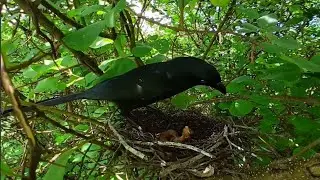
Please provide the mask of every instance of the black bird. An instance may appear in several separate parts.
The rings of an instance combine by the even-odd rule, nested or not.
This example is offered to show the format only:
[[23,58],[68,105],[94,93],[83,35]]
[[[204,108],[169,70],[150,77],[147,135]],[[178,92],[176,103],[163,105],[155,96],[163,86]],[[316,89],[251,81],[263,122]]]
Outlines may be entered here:
[[[48,106],[52,106],[80,99],[103,100],[107,100],[116,103],[122,112],[128,112],[133,109],[145,106],[164,99],[171,97],[192,87],[198,85],[204,85],[212,87],[218,90],[224,94],[226,93],[226,89],[221,80],[220,74],[218,72],[215,67],[198,58],[192,57],[178,57],[169,61],[150,64],[136,68],[126,73],[101,82],[91,88],[81,92],[60,97],[50,99],[39,102],[37,104]],[[3,114],[13,111],[10,109],[3,112]]]

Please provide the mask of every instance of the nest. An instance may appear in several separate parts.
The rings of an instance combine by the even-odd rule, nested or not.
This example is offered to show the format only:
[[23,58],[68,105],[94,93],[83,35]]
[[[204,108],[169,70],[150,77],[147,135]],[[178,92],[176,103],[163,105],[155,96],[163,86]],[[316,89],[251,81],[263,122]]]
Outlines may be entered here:
[[[191,110],[186,111],[178,110],[168,110],[162,111],[146,108],[142,108],[132,112],[132,116],[128,118],[125,125],[121,128],[115,129],[110,123],[109,126],[125,148],[128,156],[131,158],[131,162],[139,169],[139,163],[144,169],[148,168],[148,172],[152,171],[153,176],[160,177],[174,177],[174,179],[179,179],[202,178],[229,174],[236,171],[240,165],[244,165],[243,159],[247,159],[252,158],[250,151],[251,144],[250,139],[244,129],[236,126],[230,117],[212,117],[199,113],[199,111]],[[159,141],[157,134],[171,129],[176,131],[180,136],[184,126],[188,126],[192,131],[191,138],[181,143],[179,142]],[[143,175],[148,176],[149,172]],[[139,177],[143,179],[148,177]]]

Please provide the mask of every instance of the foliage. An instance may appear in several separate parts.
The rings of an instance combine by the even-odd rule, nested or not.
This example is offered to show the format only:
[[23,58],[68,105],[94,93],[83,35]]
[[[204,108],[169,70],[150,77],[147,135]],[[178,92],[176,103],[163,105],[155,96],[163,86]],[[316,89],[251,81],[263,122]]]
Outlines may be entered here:
[[[208,1],[182,0],[136,1],[132,4],[125,0],[113,1],[74,1],[42,0],[39,6],[33,3],[30,5],[41,9],[30,8],[26,0],[9,0],[2,6],[2,36],[1,51],[8,71],[21,99],[27,101],[38,101],[65,93],[75,92],[88,88],[102,80],[125,73],[139,65],[160,62],[178,56],[191,56],[204,57],[207,62],[214,64],[221,74],[227,87],[228,95],[224,96],[205,87],[195,87],[172,98],[170,102],[178,108],[201,107],[206,104],[210,105],[209,114],[233,117],[236,124],[242,123],[259,131],[259,137],[252,137],[255,144],[252,150],[260,157],[255,159],[255,164],[267,164],[279,154],[286,158],[298,153],[305,147],[320,138],[320,20],[319,13],[320,5],[316,0],[298,1],[281,1],[277,0],[247,1],[213,0]],[[96,162],[100,164],[108,164],[113,155],[97,145],[92,145],[84,151],[80,149],[61,157],[56,162],[63,161],[63,168],[51,165],[40,164],[39,171],[42,176],[48,178],[48,174],[56,171],[69,173],[80,172],[77,176],[87,179],[94,178],[102,179],[116,177],[112,170],[103,169],[104,173],[99,172]],[[2,122],[1,137],[1,172],[8,176],[15,176],[23,171],[19,169],[25,153],[25,137],[18,131],[19,127],[12,118]],[[35,132],[41,132],[39,138],[51,151],[49,157],[63,149],[71,149],[70,144],[75,145],[79,137],[50,123],[35,121],[33,126]],[[73,107],[72,113],[97,118],[109,113],[114,109],[113,104],[101,105],[94,101],[82,102]],[[48,116],[64,126],[88,135],[94,132],[93,126],[84,122],[68,123],[60,113]],[[309,157],[320,150],[319,145],[306,150],[303,157]],[[255,117],[253,121],[241,122],[240,118]],[[11,103],[4,97],[2,101],[3,107]],[[99,71],[104,71],[104,75],[100,76]],[[69,109],[64,104],[60,106]]]

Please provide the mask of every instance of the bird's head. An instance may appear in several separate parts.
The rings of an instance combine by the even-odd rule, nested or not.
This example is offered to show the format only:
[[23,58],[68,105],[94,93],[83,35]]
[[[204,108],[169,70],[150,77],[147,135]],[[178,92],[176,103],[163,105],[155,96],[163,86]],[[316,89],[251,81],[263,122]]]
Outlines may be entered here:
[[200,84],[203,85],[209,86],[213,88],[218,90],[219,91],[224,94],[226,94],[226,88],[222,82],[221,77],[218,71],[212,65],[206,64],[199,74],[201,74],[200,77]]

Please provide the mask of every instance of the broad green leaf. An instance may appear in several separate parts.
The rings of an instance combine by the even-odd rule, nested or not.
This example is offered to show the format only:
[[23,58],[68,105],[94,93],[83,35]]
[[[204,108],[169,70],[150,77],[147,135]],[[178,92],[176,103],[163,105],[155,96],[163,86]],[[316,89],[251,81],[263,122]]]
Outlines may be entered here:
[[28,68],[24,70],[23,71],[23,77],[30,78],[31,79],[37,76],[38,73],[35,71],[34,70],[34,69],[29,66],[28,67]]
[[66,165],[68,161],[70,155],[73,153],[74,149],[70,149],[70,150],[63,152],[55,161],[55,163],[60,165],[61,166],[54,165],[56,164],[51,164],[47,172],[44,176],[43,179],[46,180],[60,180],[64,179],[64,175],[66,170]]
[[255,94],[254,94],[249,97],[251,101],[257,104],[266,105],[270,104],[268,103],[270,102],[268,97],[266,96]]
[[256,26],[252,24],[248,23],[244,23],[243,22],[242,27],[250,31],[251,32],[255,32],[259,31],[259,28]]
[[72,161],[73,163],[77,163],[82,161],[84,155],[82,154],[76,154],[75,156],[74,154]]
[[45,60],[44,62],[46,63],[42,64],[35,64],[30,66],[33,70],[37,72],[37,77],[39,77],[51,71],[52,71],[52,70],[55,65],[53,62],[54,61],[49,61],[52,63],[47,63],[45,62],[49,62]]
[[211,3],[216,6],[225,7],[229,4],[230,0],[210,0]]
[[73,74],[72,74],[66,84],[67,87],[69,87],[79,81],[83,80],[84,78],[85,77],[80,77]]
[[231,103],[229,102],[225,103],[220,103],[219,102],[218,107],[223,110],[228,110],[230,107]]
[[115,9],[113,9],[115,13],[118,13],[122,11],[122,10],[126,8],[126,0],[119,0],[117,4],[114,8]]
[[62,56],[64,57],[60,57],[62,58],[61,65],[65,67],[70,67],[75,65],[79,63],[78,62],[73,56]]
[[252,79],[248,76],[246,75],[242,75],[244,76],[237,77],[237,78],[232,80],[231,82],[234,83],[241,83]]
[[105,106],[101,107],[97,109],[93,112],[93,117],[98,118],[96,117],[101,117],[102,115],[108,111],[109,107],[108,106]]
[[281,47],[285,47],[284,48],[293,50],[294,49],[298,49],[300,45],[299,44],[296,40],[291,37],[284,37],[280,38],[274,41],[273,43]]
[[295,116],[291,118],[290,118],[289,122],[295,127],[295,132],[302,135],[305,134],[311,134],[320,133],[320,123],[317,123],[317,122],[301,116]]
[[63,40],[66,44],[68,46],[76,50],[83,51],[87,50],[91,44],[95,41],[99,34],[105,27],[105,23],[104,21],[101,21],[94,23],[78,30],[70,33],[66,36],[63,39]]
[[151,52],[152,48],[152,47],[145,45],[139,45],[141,46],[137,46],[132,49],[132,52],[134,56],[139,57],[143,57],[147,55]]
[[264,28],[276,25],[278,23],[277,16],[274,14],[267,14],[269,15],[265,15],[261,17],[258,20],[257,18],[257,22],[259,26],[259,27]]
[[96,12],[103,9],[105,7],[101,5],[91,5],[93,6],[85,7],[81,13],[82,18],[83,17],[90,14],[94,12]]
[[98,145],[89,143],[84,144],[81,148],[81,152],[85,152],[89,150],[88,149],[92,151],[100,150],[102,148]]
[[263,133],[275,133],[275,128],[277,124],[279,124],[280,121],[275,117],[273,116],[267,116],[269,117],[265,117],[260,121],[259,126],[259,130]]
[[280,47],[276,45],[264,42],[262,43],[261,44],[261,45],[264,51],[265,51],[269,53],[281,53],[281,51],[282,51]]
[[89,73],[88,73],[82,78],[77,79],[74,83],[73,81],[74,84],[79,86],[82,87],[90,87],[95,84],[93,83],[95,79],[96,80],[98,77],[98,76],[92,72],[91,72]]
[[5,178],[6,175],[11,176],[21,177],[20,176],[20,175],[15,174],[9,166],[4,162],[3,161],[3,160],[0,161],[1,165],[1,169],[0,167],[1,171],[1,178],[5,177],[3,178]]
[[151,41],[154,41],[158,39],[160,37],[157,35],[153,35],[149,37],[150,42]]
[[56,135],[55,142],[56,145],[59,145],[66,142],[66,141],[72,137],[72,135],[70,134],[59,134],[61,135]]
[[242,91],[245,90],[244,85],[239,83],[234,83],[232,82],[228,84],[226,88],[227,90],[227,92],[232,93],[237,93]]
[[146,61],[146,64],[150,64],[164,61],[166,58],[166,56],[159,54],[151,58]]
[[114,42],[112,39],[107,38],[97,37],[97,38],[90,46],[91,48],[96,49],[102,47],[106,45],[111,44]]
[[75,130],[83,132],[85,132],[89,130],[89,126],[86,124],[80,124],[76,126],[75,129]]
[[230,108],[229,109],[230,113],[235,116],[244,116],[249,113],[250,113],[253,107],[252,103],[248,101],[244,100],[238,100],[234,102],[233,102]]
[[259,18],[260,16],[257,10],[257,9],[250,8],[246,8],[243,6],[242,6],[237,9],[237,10],[243,14],[246,15],[244,16],[252,20]]
[[305,97],[307,95],[306,90],[306,88],[294,86],[290,88],[290,95],[296,97]]
[[281,55],[281,59],[285,60],[291,63],[293,63],[300,67],[302,69],[306,71],[315,72],[320,72],[320,65],[313,63],[313,62],[298,58],[296,58],[294,59],[283,54]]
[[56,77],[50,77],[45,79],[38,82],[38,83],[35,89],[35,92],[48,92],[46,91],[54,92],[65,89],[66,88],[66,84],[59,81],[60,78]]
[[170,44],[168,40],[164,39],[160,39],[155,41],[151,44],[152,47],[156,49],[159,53],[164,54],[168,52],[170,48]]
[[310,61],[315,64],[320,65],[320,53],[319,53],[315,55],[311,58],[311,60]]
[[299,23],[304,20],[304,16],[297,16],[299,17],[294,17],[288,20],[285,24],[286,26],[290,26],[295,25]]
[[96,12],[100,10],[103,10],[104,8],[104,6],[100,5],[94,5],[90,6],[84,5],[82,7],[75,9],[74,9],[67,11],[67,15],[70,17],[74,17],[78,16],[83,17],[88,15],[94,12]]
[[301,75],[301,71],[296,65],[292,65],[288,63],[285,64],[277,67],[276,68],[268,69],[266,74],[268,74],[262,79],[284,80],[285,81],[294,81],[298,79]]
[[189,105],[196,100],[196,98],[192,96],[190,96],[185,93],[181,93],[175,96],[171,99],[171,103],[177,107],[182,109],[186,109],[188,106]]
[[105,17],[105,21],[106,27],[107,27],[111,28],[115,26],[115,12],[114,10],[110,10],[110,11],[106,13]]
[[[314,156],[317,152],[315,150],[307,148],[309,149],[304,153],[300,156],[306,158],[304,159],[309,159],[313,157],[314,157]],[[293,155],[294,155],[300,152],[305,148],[303,147],[298,147],[293,150]]]
[[103,66],[108,67],[104,74],[98,78],[94,81],[94,84],[96,84],[107,79],[114,77],[114,76],[118,76],[127,72],[137,67],[136,66],[135,62],[132,59],[128,58],[119,58],[121,59],[116,59],[108,60],[105,64],[105,65]]
[[117,37],[114,43],[114,45],[120,57],[124,57],[125,55],[123,48],[124,46],[125,48],[126,40],[126,39],[124,35],[117,35]]

